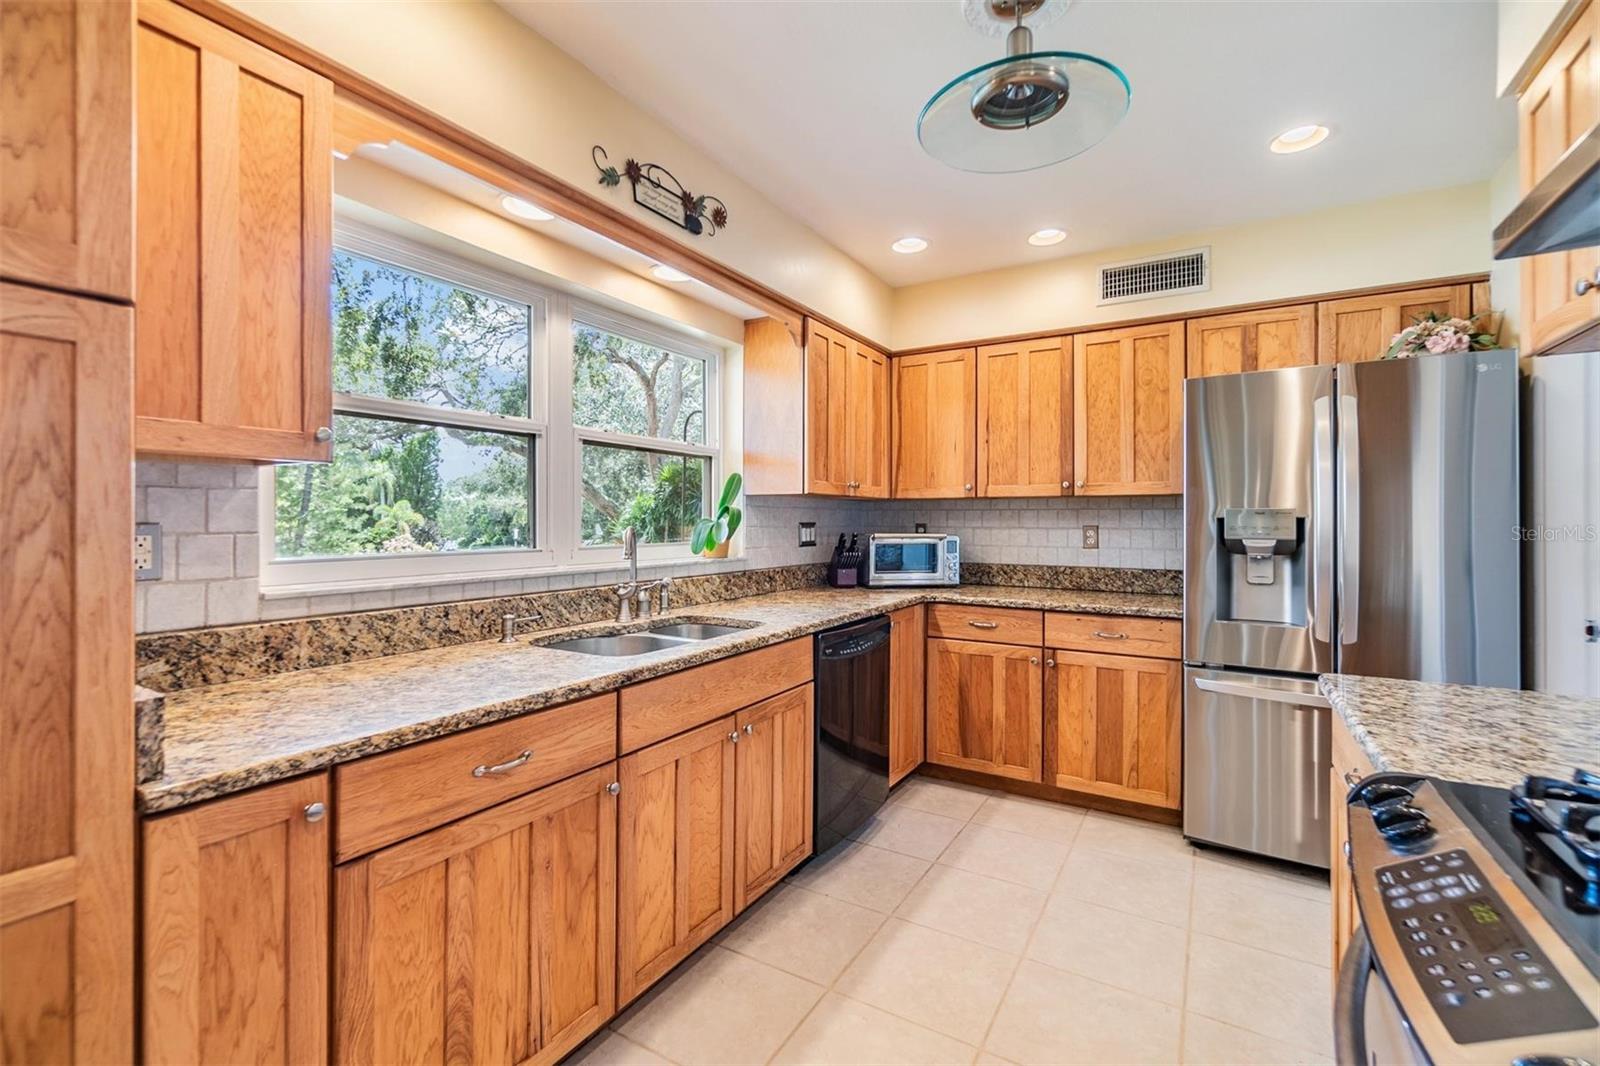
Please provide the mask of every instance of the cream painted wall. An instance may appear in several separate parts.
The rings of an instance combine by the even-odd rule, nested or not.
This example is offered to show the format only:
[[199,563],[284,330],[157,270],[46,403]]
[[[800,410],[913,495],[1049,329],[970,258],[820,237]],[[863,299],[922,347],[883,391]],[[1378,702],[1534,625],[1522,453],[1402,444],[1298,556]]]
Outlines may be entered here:
[[[895,349],[950,344],[1003,335],[1051,330],[1147,316],[1180,315],[1208,308],[1489,270],[1490,183],[1482,182],[1221,229],[1203,230],[1159,241],[895,289],[891,338]],[[1096,302],[1099,265],[1198,246],[1211,246],[1212,287],[1206,292],[1099,306]]]
[[[1518,347],[1521,303],[1521,273],[1524,260],[1512,259],[1492,262],[1489,268],[1491,297],[1496,311],[1503,313],[1499,343],[1505,347]],[[1491,178],[1486,238],[1492,248],[1492,231],[1514,208],[1520,200],[1520,180],[1517,154],[1513,152],[1502,164]]]
[[[497,6],[478,0],[395,0],[379,5],[323,0],[228,0],[236,9],[585,190],[604,196],[620,207],[628,202],[622,190],[599,191],[590,154],[592,144],[604,144],[617,166],[628,156],[661,162],[692,189],[715,193],[728,204],[731,225],[713,238],[694,238],[640,210],[639,220],[883,344],[890,340],[891,289],[867,270],[627,100],[583,66]],[[474,76],[441,76],[441,72],[469,72]]]
[[1535,49],[1546,30],[1558,19],[1569,4],[1569,0],[1497,0],[1497,43],[1496,92],[1502,96],[1512,91],[1518,74]]

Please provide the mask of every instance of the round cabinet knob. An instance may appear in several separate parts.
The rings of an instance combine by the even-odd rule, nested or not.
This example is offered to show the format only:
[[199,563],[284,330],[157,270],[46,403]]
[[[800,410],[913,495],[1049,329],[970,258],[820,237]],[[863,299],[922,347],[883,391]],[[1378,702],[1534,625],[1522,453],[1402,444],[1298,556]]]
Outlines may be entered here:
[[972,491],[973,487],[972,483],[966,483],[964,486],[964,491],[968,492]]
[[1054,668],[1056,665],[1056,661],[1052,658],[1047,658],[1045,661],[1045,665],[1050,668]]
[[1039,661],[1038,656],[1029,656],[1029,663],[1032,665],[1038,665]]
[[1076,482],[1076,488],[1081,490],[1084,486],[1084,481],[1080,480]]
[[329,442],[332,438],[332,432],[329,427],[323,426],[317,428],[314,433],[314,439],[318,442]]
[[1072,483],[1068,480],[1061,481],[1061,489],[1069,489],[1072,487]]
[[605,787],[605,791],[610,795],[615,796],[621,792],[620,782],[611,782]]
[[754,723],[747,723],[743,728],[744,733],[747,735],[753,735],[755,728]]
[[739,734],[737,730],[729,733],[728,738],[732,743],[737,744],[739,740]]
[[1589,278],[1580,278],[1575,285],[1575,295],[1580,297],[1597,288],[1597,283]]
[[312,823],[320,822],[325,817],[326,811],[325,803],[319,802],[314,802],[304,807],[304,815],[307,822]]

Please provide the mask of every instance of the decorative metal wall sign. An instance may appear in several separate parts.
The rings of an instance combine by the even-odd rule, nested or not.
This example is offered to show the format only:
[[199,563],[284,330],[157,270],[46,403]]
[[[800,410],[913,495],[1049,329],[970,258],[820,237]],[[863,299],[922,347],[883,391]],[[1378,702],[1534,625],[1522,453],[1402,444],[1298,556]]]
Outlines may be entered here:
[[625,175],[632,186],[634,202],[694,234],[713,235],[728,224],[728,212],[724,203],[716,196],[692,194],[665,168],[653,163],[640,163],[631,158],[626,160],[621,174],[611,165],[603,146],[595,145],[590,154],[600,174],[599,183],[606,187],[617,187]]

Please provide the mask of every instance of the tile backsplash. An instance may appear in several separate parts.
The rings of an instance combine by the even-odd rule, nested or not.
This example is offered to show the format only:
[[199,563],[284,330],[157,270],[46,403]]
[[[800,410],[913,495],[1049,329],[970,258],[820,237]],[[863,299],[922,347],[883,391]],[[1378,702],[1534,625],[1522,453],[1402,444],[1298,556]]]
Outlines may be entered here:
[[[961,535],[965,561],[1154,569],[1181,569],[1181,499],[1177,497],[874,501],[793,496],[747,499],[742,558],[640,568],[644,572],[678,577],[825,562],[840,531],[909,530],[922,521],[931,530]],[[615,580],[615,570],[552,574],[505,580],[415,586],[350,593],[262,599],[259,583],[258,491],[263,468],[251,465],[138,461],[135,471],[135,520],[157,522],[162,526],[162,571],[160,579],[135,585],[136,627],[144,633],[586,587]],[[798,548],[799,522],[817,523],[817,546]],[[1099,525],[1100,549],[1082,548],[1082,524]]]

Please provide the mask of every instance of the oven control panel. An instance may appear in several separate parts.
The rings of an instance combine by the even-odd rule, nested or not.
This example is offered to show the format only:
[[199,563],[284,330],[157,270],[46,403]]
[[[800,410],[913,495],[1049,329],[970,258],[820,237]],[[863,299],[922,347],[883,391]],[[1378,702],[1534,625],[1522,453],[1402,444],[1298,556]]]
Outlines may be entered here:
[[1591,1028],[1597,1024],[1594,1017],[1488,883],[1470,853],[1458,847],[1379,866],[1373,871],[1386,916],[1409,966],[1454,1041],[1463,1044]]

